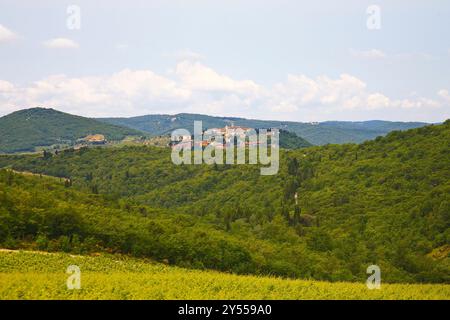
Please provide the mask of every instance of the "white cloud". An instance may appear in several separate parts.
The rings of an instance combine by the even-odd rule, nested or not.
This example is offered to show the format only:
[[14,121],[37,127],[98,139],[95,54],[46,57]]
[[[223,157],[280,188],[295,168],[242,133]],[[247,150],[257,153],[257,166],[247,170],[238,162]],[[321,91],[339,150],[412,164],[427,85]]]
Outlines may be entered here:
[[398,108],[408,109],[412,109],[425,108],[429,109],[432,108],[438,108],[442,106],[443,105],[439,102],[435,100],[423,97],[420,97],[414,100],[406,99],[396,100],[392,101],[391,105],[390,106]]
[[352,56],[354,57],[368,59],[382,59],[387,57],[387,56],[383,51],[376,49],[364,50],[350,49],[349,51]]
[[0,80],[0,94],[4,93],[3,94],[11,92],[14,90],[14,85],[8,81]]
[[342,104],[347,103],[347,108],[354,105],[355,99],[353,99],[365,91],[366,85],[364,82],[357,78],[347,74],[342,74],[338,79],[332,79],[326,76],[320,76],[315,79],[302,75],[289,75],[287,81],[283,83],[276,84],[269,94],[270,98],[270,104],[274,106],[275,110],[295,110],[294,106],[302,108],[320,107],[339,108]]
[[271,86],[263,86],[249,79],[234,79],[196,61],[182,61],[177,64],[173,72],[165,75],[159,75],[150,70],[134,70],[126,69],[110,75],[101,76],[69,77],[65,75],[53,75],[24,86],[18,86],[0,79],[0,114],[5,114],[13,108],[18,109],[39,106],[53,107],[64,111],[87,116],[124,116],[160,113],[194,112],[230,116],[239,116],[268,119],[279,119],[303,121],[311,121],[337,119],[348,120],[375,118],[386,118],[394,115],[404,120],[416,120],[416,116],[423,120],[433,112],[435,118],[448,117],[450,100],[448,91],[443,89],[439,91],[436,99],[417,96],[401,99],[393,98],[379,92],[371,92],[365,82],[354,76],[345,73],[336,78],[323,75],[313,78],[303,75],[288,75],[287,80]]
[[367,101],[367,108],[369,109],[386,108],[390,106],[391,102],[389,98],[382,94],[378,93],[373,93],[375,94],[369,94],[366,101]]
[[448,91],[449,90],[442,89],[438,91],[438,95],[447,102],[450,103],[450,95]]
[[230,92],[247,95],[256,95],[260,88],[256,83],[250,80],[235,80],[227,76],[221,74],[210,68],[205,66],[199,62],[186,61],[179,62],[175,69],[175,74],[180,80],[182,86],[190,90],[201,91]]
[[0,24],[0,42],[5,42],[17,39],[18,37],[18,35],[4,26]]
[[64,49],[70,49],[77,48],[80,46],[76,42],[70,39],[64,38],[55,38],[46,41],[43,43],[45,47],[49,48]]
[[134,71],[126,69],[109,76],[103,76],[72,78],[62,75],[54,75],[35,82],[31,85],[20,90],[19,94],[10,97],[10,101],[19,105],[32,106],[40,105],[51,106],[71,112],[94,116],[137,114],[141,110],[147,107],[162,107],[161,111],[173,104],[182,103],[191,93],[178,87],[174,81],[158,75],[149,70],[140,70]]

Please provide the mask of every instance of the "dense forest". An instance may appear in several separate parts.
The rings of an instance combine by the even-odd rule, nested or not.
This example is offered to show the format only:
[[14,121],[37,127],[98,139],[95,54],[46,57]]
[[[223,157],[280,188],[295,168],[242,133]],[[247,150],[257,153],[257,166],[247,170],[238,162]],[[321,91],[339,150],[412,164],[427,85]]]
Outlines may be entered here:
[[304,139],[298,136],[294,133],[289,131],[283,130],[279,130],[279,146],[280,148],[289,149],[298,149],[312,146],[313,145]]
[[[360,281],[366,278],[367,265],[376,264],[381,267],[384,282],[450,282],[450,166],[450,120],[441,125],[428,126],[403,132],[395,131],[386,136],[360,144],[330,145],[294,150],[280,150],[280,174],[272,176],[261,176],[257,165],[174,165],[170,160],[170,149],[144,146],[112,148],[86,148],[61,152],[57,154],[0,156],[0,173],[0,241],[3,246],[13,248],[30,247],[53,251],[88,252],[102,250],[149,257],[161,261],[192,268],[208,268],[239,273],[266,274],[337,281]],[[38,175],[18,173],[11,170],[34,172]]]

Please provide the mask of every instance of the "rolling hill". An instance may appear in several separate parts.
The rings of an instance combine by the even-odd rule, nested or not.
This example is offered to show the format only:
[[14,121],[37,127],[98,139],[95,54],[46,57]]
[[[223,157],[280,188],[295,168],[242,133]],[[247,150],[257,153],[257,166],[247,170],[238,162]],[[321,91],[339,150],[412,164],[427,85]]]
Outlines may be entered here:
[[109,140],[121,140],[126,136],[133,135],[138,136],[145,135],[140,131],[124,127],[109,124],[92,119],[73,115],[51,109],[39,108],[32,108],[18,111],[0,118],[0,153],[4,153],[25,152],[34,151],[36,147],[47,146],[58,144],[65,145],[74,143],[76,140],[91,134],[102,134]]
[[[0,166],[68,179],[24,175],[0,169],[0,229],[0,245],[12,248],[34,246],[41,250],[87,252],[102,250],[146,257],[184,267],[263,275],[274,275],[332,281],[359,281],[366,276],[367,265],[379,264],[385,282],[449,282],[450,268],[450,167],[450,120],[443,124],[392,132],[386,136],[360,144],[316,146],[297,150],[280,150],[280,172],[275,176],[261,176],[257,165],[175,165],[170,161],[170,149],[140,146],[67,150],[53,156],[31,155],[0,156]],[[298,193],[298,206],[293,200]]]
[[345,122],[335,121],[316,123],[307,123],[284,121],[257,120],[232,117],[217,117],[205,115],[181,113],[174,115],[150,115],[127,118],[100,118],[99,120],[104,122],[128,127],[147,132],[153,135],[158,135],[167,134],[175,129],[184,128],[193,132],[193,120],[202,121],[204,129],[208,128],[223,127],[230,124],[255,128],[274,128],[283,129],[295,133],[309,142],[315,145],[351,143],[360,143],[364,141],[376,138],[378,136],[383,136],[392,131],[397,130],[405,130],[420,127],[426,125],[426,123],[418,122],[399,122],[381,121]]

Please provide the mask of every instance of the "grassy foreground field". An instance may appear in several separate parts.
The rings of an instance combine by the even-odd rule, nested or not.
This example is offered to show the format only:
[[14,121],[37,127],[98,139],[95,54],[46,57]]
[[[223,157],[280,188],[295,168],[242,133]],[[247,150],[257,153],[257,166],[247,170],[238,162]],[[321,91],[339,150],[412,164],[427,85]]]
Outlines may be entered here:
[[[368,290],[364,283],[331,283],[315,281],[291,280],[270,277],[240,276],[209,271],[190,270],[158,264],[143,260],[111,255],[89,256],[77,256],[60,253],[13,251],[2,250],[0,254],[0,299],[202,299],[450,299],[450,285],[428,285],[382,284],[381,290]],[[68,290],[66,284],[69,275],[65,273],[68,265],[78,265],[81,271],[81,290]]]

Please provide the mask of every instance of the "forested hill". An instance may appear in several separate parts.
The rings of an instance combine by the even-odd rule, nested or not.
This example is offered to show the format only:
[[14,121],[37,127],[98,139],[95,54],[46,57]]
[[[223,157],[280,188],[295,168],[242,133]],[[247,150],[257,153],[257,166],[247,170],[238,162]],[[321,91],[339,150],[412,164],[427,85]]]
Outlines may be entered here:
[[208,128],[223,127],[230,124],[254,128],[274,128],[283,129],[294,133],[315,145],[352,143],[358,143],[375,138],[378,136],[383,136],[392,131],[397,130],[405,130],[420,127],[428,124],[420,122],[365,121],[357,122],[335,121],[316,123],[307,123],[288,121],[280,121],[248,119],[232,117],[217,117],[205,115],[181,113],[174,115],[149,115],[127,118],[102,118],[98,120],[113,124],[124,126],[144,131],[154,135],[158,135],[167,134],[178,128],[184,128],[193,132],[193,126],[194,120],[198,121],[202,121],[204,129]]
[[93,119],[77,116],[61,112],[56,110],[43,108],[34,108],[32,109],[21,110],[0,118],[0,153],[10,153],[17,152],[34,151],[35,147],[46,146],[57,144],[70,144],[81,138],[91,134],[102,134],[109,140],[121,140],[128,135],[134,135],[139,136],[145,134],[137,130],[104,123]]
[[280,148],[289,149],[298,149],[312,146],[312,144],[304,139],[298,136],[294,133],[289,131],[281,130],[280,131],[279,140],[279,144]]
[[[385,137],[359,144],[332,145],[295,150],[281,150],[281,166],[279,174],[272,176],[261,176],[256,165],[173,165],[170,159],[170,150],[150,147],[97,148],[65,151],[49,158],[35,155],[0,156],[0,167],[10,167],[14,169],[70,178],[63,186],[57,188],[45,181],[43,187],[39,181],[27,182],[4,172],[0,183],[0,206],[3,240],[18,246],[26,239],[36,239],[40,236],[57,247],[71,248],[71,238],[60,238],[77,234],[77,246],[87,241],[86,248],[106,247],[122,252],[168,260],[172,263],[197,268],[204,267],[238,272],[273,274],[316,279],[360,281],[367,278],[366,267],[371,264],[380,265],[384,281],[417,282],[449,282],[450,268],[450,120],[443,124],[428,126],[403,132],[392,132]],[[71,212],[77,212],[76,229],[69,228],[65,220],[70,221]],[[298,194],[299,207],[294,204],[294,193]],[[47,214],[57,216],[46,219]]]

